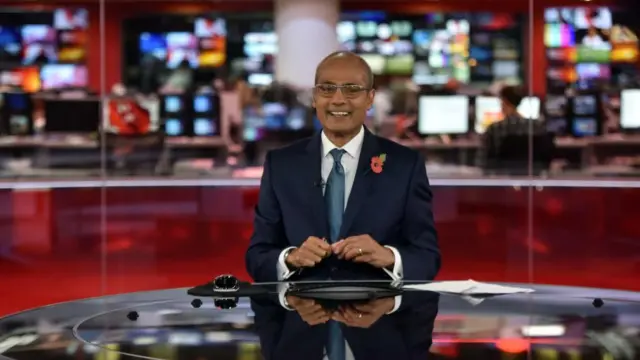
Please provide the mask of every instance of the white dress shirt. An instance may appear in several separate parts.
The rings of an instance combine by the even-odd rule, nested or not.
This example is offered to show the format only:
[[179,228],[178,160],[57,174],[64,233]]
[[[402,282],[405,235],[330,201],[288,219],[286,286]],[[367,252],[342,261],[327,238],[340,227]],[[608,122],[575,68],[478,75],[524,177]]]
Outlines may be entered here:
[[[364,128],[363,126],[357,135],[341,148],[345,153],[340,160],[345,172],[345,209],[346,209],[355,178],[365,133]],[[327,137],[324,132],[321,133],[322,149],[321,174],[323,183],[326,183],[334,164],[330,151],[337,148]],[[394,281],[402,279],[403,275],[403,271],[402,260],[399,252],[394,247],[388,246],[384,246],[393,252],[395,260],[393,270],[383,269]],[[277,269],[278,277],[280,281],[285,280],[292,276],[295,272],[290,270],[287,266],[285,260],[286,252],[296,247],[288,247],[280,253]],[[396,303],[394,309],[390,312],[395,312],[400,305],[399,297],[396,297]]]

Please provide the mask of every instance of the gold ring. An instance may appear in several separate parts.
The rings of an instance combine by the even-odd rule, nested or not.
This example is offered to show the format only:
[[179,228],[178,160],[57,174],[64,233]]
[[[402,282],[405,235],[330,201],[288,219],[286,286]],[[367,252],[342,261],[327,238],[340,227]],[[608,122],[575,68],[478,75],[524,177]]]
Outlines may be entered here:
[[361,257],[363,254],[363,252],[361,248],[358,249],[358,253]]
[[362,318],[363,314],[362,316],[362,313],[358,313],[358,318]]

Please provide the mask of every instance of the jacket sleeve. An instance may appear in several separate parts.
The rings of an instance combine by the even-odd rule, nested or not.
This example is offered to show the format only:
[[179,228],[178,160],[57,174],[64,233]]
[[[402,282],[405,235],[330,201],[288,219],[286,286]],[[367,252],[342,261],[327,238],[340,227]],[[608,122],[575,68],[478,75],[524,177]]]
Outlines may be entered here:
[[273,152],[269,152],[266,156],[263,173],[260,185],[258,204],[255,209],[253,233],[245,257],[246,267],[248,272],[255,282],[273,282],[278,281],[277,270],[278,258],[280,254],[287,246],[285,237],[281,211],[279,203],[273,187],[273,159]]
[[404,280],[431,280],[435,278],[441,266],[441,259],[432,209],[432,193],[426,171],[426,166],[423,157],[418,154],[414,164],[405,205],[402,231],[403,239],[402,243],[396,247],[402,259]]

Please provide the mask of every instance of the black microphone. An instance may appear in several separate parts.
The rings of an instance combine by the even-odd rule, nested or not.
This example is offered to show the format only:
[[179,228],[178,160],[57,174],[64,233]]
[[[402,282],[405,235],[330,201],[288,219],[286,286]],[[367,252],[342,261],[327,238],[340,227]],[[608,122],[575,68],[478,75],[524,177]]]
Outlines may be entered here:
[[319,187],[323,188],[327,185],[326,184],[322,179],[315,181],[313,185],[315,187]]

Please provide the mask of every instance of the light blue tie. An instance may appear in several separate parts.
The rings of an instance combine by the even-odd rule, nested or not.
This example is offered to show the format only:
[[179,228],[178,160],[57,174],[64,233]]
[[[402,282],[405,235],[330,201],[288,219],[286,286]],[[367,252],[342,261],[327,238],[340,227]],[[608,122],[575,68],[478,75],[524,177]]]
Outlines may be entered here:
[[[330,228],[330,242],[335,244],[339,239],[340,231],[344,211],[345,197],[345,174],[344,169],[341,163],[341,159],[346,150],[336,149],[329,151],[335,161],[331,172],[327,180],[325,192],[325,199],[328,213],[328,217]],[[327,345],[327,355],[329,360],[345,360],[346,354],[345,340],[338,322],[331,320],[328,322],[329,328],[329,337]]]
[[329,151],[334,160],[334,164],[327,180],[325,192],[325,199],[328,213],[328,217],[330,228],[330,242],[333,243],[338,241],[344,211],[345,197],[345,174],[344,169],[341,163],[341,159],[346,150],[336,149]]

